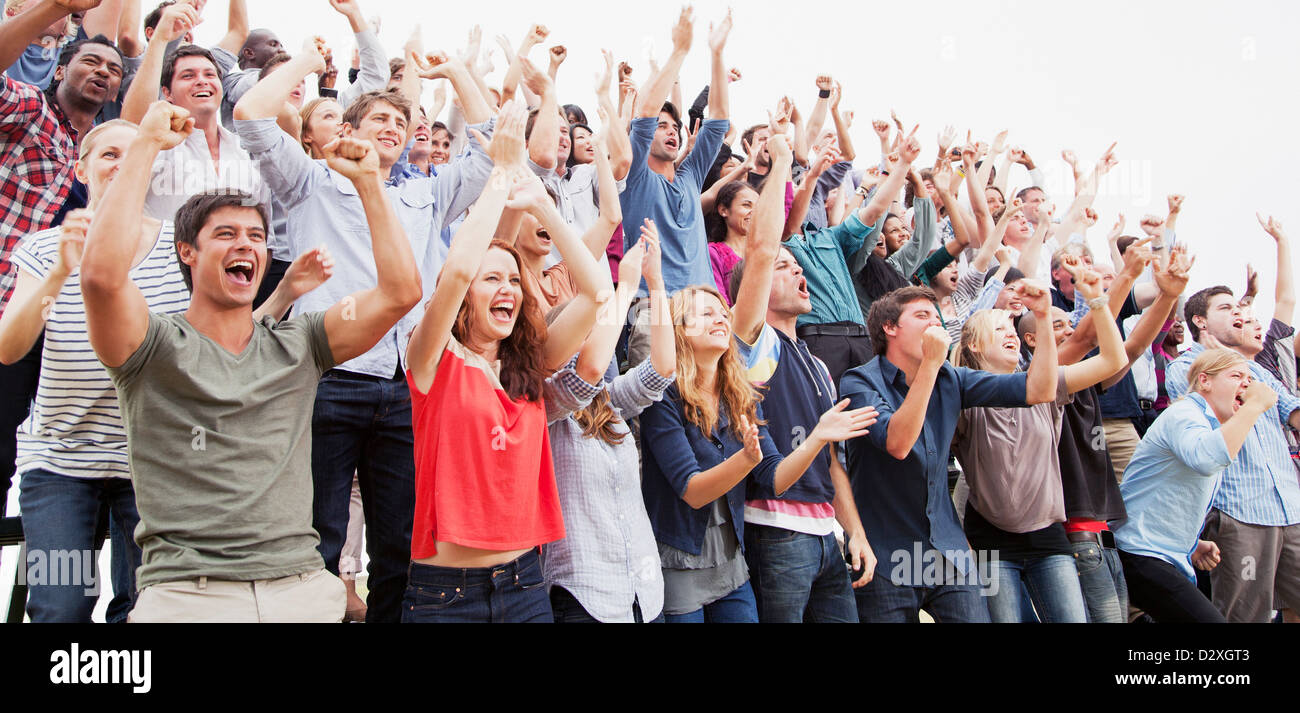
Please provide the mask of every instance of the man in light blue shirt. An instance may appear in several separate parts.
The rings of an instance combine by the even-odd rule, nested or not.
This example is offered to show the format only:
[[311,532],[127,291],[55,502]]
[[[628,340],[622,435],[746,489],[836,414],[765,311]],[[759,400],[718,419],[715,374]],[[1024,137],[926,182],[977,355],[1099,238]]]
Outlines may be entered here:
[[[353,472],[358,476],[363,501],[370,558],[367,621],[399,621],[409,559],[414,502],[414,471],[410,397],[402,365],[407,339],[424,311],[418,305],[365,354],[340,364],[323,376],[317,391],[312,433],[313,521],[327,569],[336,574],[347,527]],[[374,284],[375,268],[369,228],[355,188],[323,161],[312,161],[297,142],[278,128],[274,116],[291,90],[309,73],[323,69],[324,61],[315,51],[305,51],[250,88],[235,108],[234,119],[245,148],[258,163],[262,176],[285,209],[291,252],[301,245],[327,246],[337,262],[333,278],[295,303],[294,314],[320,310],[322,305],[344,299],[361,284]],[[422,279],[424,302],[431,296],[448,247],[439,234],[480,195],[493,165],[474,137],[463,157],[431,177],[389,179],[385,189],[410,242]],[[342,134],[371,142],[379,152],[382,175],[388,175],[405,148],[411,106],[398,92],[385,91],[362,94],[344,113]],[[467,118],[484,137],[492,134],[489,110],[462,61],[454,58],[423,75],[448,77],[461,100]]]
[[[1232,622],[1268,622],[1275,607],[1300,608],[1300,495],[1300,483],[1283,428],[1300,426],[1300,398],[1295,397],[1254,360],[1248,362],[1254,379],[1270,386],[1279,396],[1273,417],[1258,419],[1234,462],[1224,471],[1222,483],[1213,500],[1204,538],[1216,541],[1222,553],[1223,565],[1212,570],[1213,603]],[[1208,347],[1223,346],[1245,355],[1244,318],[1229,287],[1217,286],[1202,290],[1189,297],[1185,309],[1186,325],[1196,343],[1166,367],[1166,390],[1173,401],[1189,391],[1188,375],[1193,361]]]
[[[641,94],[639,114],[631,123],[632,160],[620,198],[624,222],[624,250],[632,248],[645,218],[653,219],[661,237],[662,265],[665,287],[670,294],[692,285],[715,285],[708,253],[700,196],[703,179],[710,169],[730,126],[727,69],[723,60],[723,50],[732,25],[730,12],[707,39],[711,55],[711,79],[707,115],[696,137],[693,149],[679,167],[675,165],[681,145],[681,117],[678,109],[666,100],[690,48],[694,28],[691,9],[684,8],[672,31],[673,51],[659,72],[646,83]],[[632,312],[637,315],[628,346],[628,365],[636,365],[649,354],[647,293],[643,284]]]

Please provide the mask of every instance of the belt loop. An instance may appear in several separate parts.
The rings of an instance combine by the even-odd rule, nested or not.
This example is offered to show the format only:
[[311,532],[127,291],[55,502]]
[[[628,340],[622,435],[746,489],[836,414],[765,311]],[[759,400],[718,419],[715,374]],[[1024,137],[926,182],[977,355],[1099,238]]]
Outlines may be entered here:
[[201,591],[205,591],[207,587],[207,576],[200,576],[198,579],[198,589]]

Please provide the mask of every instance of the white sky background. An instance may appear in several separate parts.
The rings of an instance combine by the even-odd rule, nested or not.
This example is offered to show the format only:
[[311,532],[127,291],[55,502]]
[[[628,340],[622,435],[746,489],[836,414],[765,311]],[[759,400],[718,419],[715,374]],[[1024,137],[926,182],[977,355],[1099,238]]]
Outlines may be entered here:
[[[1166,2],[1095,0],[1087,3],[963,2],[852,3],[827,0],[802,0],[796,3],[736,2],[726,62],[740,68],[745,78],[731,87],[732,118],[743,127],[763,120],[782,94],[790,94],[807,117],[816,99],[815,74],[827,71],[844,84],[843,109],[857,112],[853,133],[860,168],[876,161],[878,143],[868,123],[895,108],[908,127],[920,122],[924,165],[932,163],[938,132],[949,123],[990,143],[998,129],[1010,129],[1010,143],[1024,147],[1044,171],[1059,215],[1070,204],[1072,183],[1059,151],[1070,147],[1089,165],[1114,140],[1122,163],[1107,177],[1095,205],[1101,217],[1088,239],[1098,257],[1106,255],[1105,236],[1121,210],[1128,219],[1126,234],[1142,235],[1137,224],[1144,213],[1165,214],[1167,193],[1187,195],[1177,231],[1198,256],[1190,290],[1223,282],[1241,292],[1248,260],[1261,272],[1260,317],[1271,315],[1276,255],[1273,241],[1257,226],[1255,210],[1274,214],[1300,239],[1300,211],[1295,208],[1297,184],[1291,169],[1300,157],[1291,137],[1300,103],[1294,90],[1300,51],[1292,33],[1300,26],[1300,4],[1276,2]],[[484,47],[496,49],[495,36],[504,32],[516,47],[532,21],[549,26],[551,38],[531,53],[534,62],[545,68],[545,49],[558,42],[570,50],[558,76],[560,102],[580,104],[595,122],[593,76],[601,66],[601,46],[633,65],[638,85],[647,79],[649,51],[663,61],[672,49],[669,32],[679,6],[673,3],[508,0],[437,4],[410,0],[361,0],[366,17],[382,16],[380,39],[395,57],[415,24],[421,25],[426,50],[459,51],[472,24],[483,25]],[[326,36],[344,73],[354,44],[346,21],[322,0],[250,0],[251,26],[272,28],[292,53],[309,33]],[[720,20],[728,3],[719,0],[697,1],[695,42],[681,74],[684,99],[689,103],[709,79],[707,23]],[[225,28],[226,0],[211,0],[197,40],[214,43]],[[497,49],[489,82],[498,85],[507,63]],[[1009,187],[1027,187],[1028,174],[1014,166]],[[425,104],[433,98],[427,82]]]
[[[1187,196],[1177,232],[1198,257],[1189,291],[1224,282],[1240,293],[1248,260],[1261,272],[1260,318],[1272,314],[1275,246],[1255,221],[1256,209],[1278,216],[1294,239],[1300,239],[1300,212],[1293,169],[1300,156],[1294,142],[1300,45],[1292,35],[1300,25],[1300,4],[1250,1],[1230,3],[1091,0],[1087,3],[961,2],[852,3],[828,0],[801,0],[795,3],[735,2],[735,24],[726,53],[727,64],[741,68],[745,78],[731,87],[732,118],[744,126],[764,120],[781,94],[790,94],[806,117],[815,102],[814,75],[829,71],[844,84],[843,109],[857,111],[853,133],[860,168],[876,162],[877,142],[869,123],[895,108],[908,126],[920,122],[924,165],[932,163],[937,133],[948,123],[989,142],[999,129],[1010,128],[1010,143],[1026,148],[1046,174],[1058,214],[1071,202],[1071,183],[1060,150],[1072,147],[1089,164],[1114,140],[1122,162],[1104,182],[1095,206],[1102,217],[1088,238],[1097,255],[1106,255],[1105,236],[1120,210],[1128,216],[1128,234],[1140,234],[1137,221],[1147,212],[1165,215],[1165,194],[1179,191]],[[547,43],[533,51],[532,59],[544,68],[549,45],[564,43],[570,54],[559,75],[560,102],[580,104],[595,122],[593,76],[601,66],[601,46],[633,65],[638,85],[648,77],[647,52],[667,58],[677,4],[539,0],[481,0],[467,3],[361,0],[366,17],[382,16],[381,40],[395,57],[415,24],[422,25],[426,49],[460,50],[473,23],[483,25],[484,47],[496,49],[495,36],[505,32],[516,47],[531,22],[542,22],[553,31]],[[249,0],[252,26],[272,28],[292,53],[309,33],[325,35],[344,74],[354,45],[346,20],[322,0]],[[695,43],[681,75],[687,103],[708,81],[707,26],[723,16],[726,2],[697,1]],[[211,0],[196,34],[200,44],[213,45],[225,31],[227,0]],[[17,551],[7,549],[0,570],[0,596],[6,601]],[[498,85],[506,63],[497,49],[489,82]],[[1010,187],[1026,187],[1028,176],[1016,166]],[[101,621],[105,597],[95,615]],[[425,104],[433,99],[427,82]]]

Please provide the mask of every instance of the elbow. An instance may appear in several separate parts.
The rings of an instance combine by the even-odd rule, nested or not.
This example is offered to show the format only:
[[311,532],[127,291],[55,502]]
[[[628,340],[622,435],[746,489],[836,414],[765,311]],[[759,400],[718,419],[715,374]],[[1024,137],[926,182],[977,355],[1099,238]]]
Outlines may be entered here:
[[689,488],[682,496],[683,501],[694,510],[699,510],[707,505],[711,504],[712,500],[704,500],[699,494],[694,493]]
[[247,95],[235,104],[232,114],[233,119],[238,120],[249,120],[259,118],[254,113],[247,100]]
[[107,271],[92,264],[88,265],[83,261],[81,268],[79,283],[84,296],[89,297],[107,295],[119,289],[124,283],[123,275],[110,275]]

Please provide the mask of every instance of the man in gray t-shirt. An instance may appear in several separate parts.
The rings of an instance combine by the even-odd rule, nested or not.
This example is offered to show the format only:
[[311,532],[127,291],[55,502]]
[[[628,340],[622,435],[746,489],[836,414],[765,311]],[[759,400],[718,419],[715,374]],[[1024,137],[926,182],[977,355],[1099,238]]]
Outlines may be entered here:
[[325,370],[365,352],[420,300],[421,284],[409,243],[386,196],[373,145],[343,137],[324,148],[330,167],[351,180],[360,196],[372,238],[378,286],[351,294],[324,312],[307,313],[285,322],[252,319],[252,303],[267,265],[265,214],[247,194],[202,193],[191,198],[176,215],[176,252],[193,297],[185,314],[165,316],[150,313],[140,289],[128,278],[151,167],[158,153],[184,141],[194,127],[186,111],[161,101],[150,108],[91,224],[81,265],[90,342],[118,389],[141,522],[135,536],[144,553],[138,580],[141,590],[130,621],[212,621],[341,620],[345,604],[343,584],[324,570],[311,520],[310,427],[317,380]]

